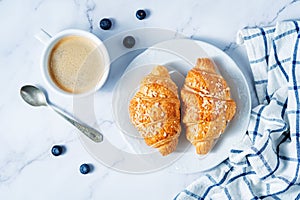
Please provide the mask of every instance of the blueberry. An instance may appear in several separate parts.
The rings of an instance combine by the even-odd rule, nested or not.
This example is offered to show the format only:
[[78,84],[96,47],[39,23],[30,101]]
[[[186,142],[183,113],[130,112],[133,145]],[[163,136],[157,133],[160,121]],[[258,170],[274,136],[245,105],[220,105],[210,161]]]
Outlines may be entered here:
[[135,38],[132,36],[126,36],[123,40],[123,45],[127,48],[132,48],[135,44]]
[[144,10],[140,10],[136,11],[136,17],[140,20],[142,20],[146,18],[146,11]]
[[100,22],[100,28],[104,30],[109,30],[111,28],[112,24],[111,20],[107,18],[103,18]]
[[90,166],[87,164],[82,164],[80,167],[80,172],[83,174],[88,174],[90,171]]
[[56,146],[53,146],[51,151],[54,156],[58,156],[62,154],[63,152],[63,147],[58,145],[54,145]]

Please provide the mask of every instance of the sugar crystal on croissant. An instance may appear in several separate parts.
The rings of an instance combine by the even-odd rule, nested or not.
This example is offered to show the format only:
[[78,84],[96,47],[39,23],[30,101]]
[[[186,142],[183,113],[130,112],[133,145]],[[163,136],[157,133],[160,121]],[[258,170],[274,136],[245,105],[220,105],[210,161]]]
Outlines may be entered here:
[[177,86],[171,79],[167,69],[163,66],[156,66],[149,75],[148,75],[142,79],[139,90],[132,99],[129,106],[129,113],[131,121],[143,137],[146,144],[152,147],[157,148],[162,155],[167,155],[174,151],[176,148],[181,130],[180,123],[180,102],[178,96]]

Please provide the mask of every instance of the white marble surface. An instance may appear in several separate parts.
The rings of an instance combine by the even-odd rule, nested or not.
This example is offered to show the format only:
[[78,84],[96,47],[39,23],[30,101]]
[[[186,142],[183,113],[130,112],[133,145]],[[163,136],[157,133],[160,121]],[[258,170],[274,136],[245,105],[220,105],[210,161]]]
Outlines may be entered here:
[[[230,55],[239,66],[251,85],[251,75],[248,62],[244,48],[235,44],[236,31],[246,26],[271,25],[280,20],[300,18],[300,1],[270,0],[263,1],[257,0],[250,1],[242,0],[227,1],[223,0],[209,1],[210,0],[166,1],[135,1],[67,0],[63,1],[55,0],[32,0],[28,1],[16,0],[0,0],[0,77],[0,91],[2,91],[0,102],[0,199],[146,199],[172,199],[176,194],[199,176],[199,174],[180,174],[162,170],[151,174],[135,175],[117,172],[106,167],[96,161],[86,152],[76,134],[74,128],[46,108],[33,108],[25,104],[19,96],[19,88],[25,84],[34,84],[44,87],[53,101],[72,113],[72,98],[63,97],[48,88],[41,76],[39,62],[43,46],[33,36],[42,28],[53,34],[67,28],[76,28],[91,31],[99,37],[104,40],[120,32],[140,27],[156,27],[170,29],[186,35],[194,39],[202,40],[215,45]],[[114,27],[108,31],[103,31],[98,28],[98,21],[104,17],[114,18]],[[54,144],[64,144],[68,151],[60,157],[53,157],[49,151]],[[94,164],[94,171],[86,176],[79,173],[79,165],[85,162]],[[140,8],[144,8],[150,10],[150,16],[141,22],[135,18],[135,11]]]

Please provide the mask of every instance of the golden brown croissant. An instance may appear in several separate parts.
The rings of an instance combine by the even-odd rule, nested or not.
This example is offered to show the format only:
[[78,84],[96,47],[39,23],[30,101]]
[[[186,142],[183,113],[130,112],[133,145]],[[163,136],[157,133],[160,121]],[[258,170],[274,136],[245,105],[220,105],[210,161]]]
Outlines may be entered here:
[[146,144],[152,147],[157,148],[162,155],[166,155],[169,154],[175,150],[178,142],[178,138],[181,131],[180,120],[180,102],[178,96],[177,86],[171,79],[167,69],[162,66],[156,66],[149,75],[145,76],[141,83],[139,90],[130,102],[129,108],[129,112],[131,120],[134,125],[144,138]]
[[186,137],[196,148],[196,152],[199,154],[207,154],[212,148],[218,138],[224,131],[228,122],[233,118],[236,110],[236,104],[230,97],[230,89],[222,76],[216,73],[214,64],[209,58],[199,58],[195,67],[188,72],[184,85],[181,91],[181,96],[183,103],[183,122],[186,127]]

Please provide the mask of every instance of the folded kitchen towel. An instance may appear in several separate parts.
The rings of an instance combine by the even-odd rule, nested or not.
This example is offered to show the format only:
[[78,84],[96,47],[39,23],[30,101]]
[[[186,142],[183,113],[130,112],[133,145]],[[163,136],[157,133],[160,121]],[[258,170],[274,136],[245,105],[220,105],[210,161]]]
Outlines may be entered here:
[[240,39],[245,45],[254,77],[256,93],[260,104],[256,107],[252,109],[248,130],[242,139],[241,143],[231,149],[229,158],[213,169],[205,173],[189,186],[175,197],[176,200],[201,199],[300,199],[300,43],[300,33],[299,31],[300,21],[281,21],[273,27],[265,27],[245,28],[239,32]]

